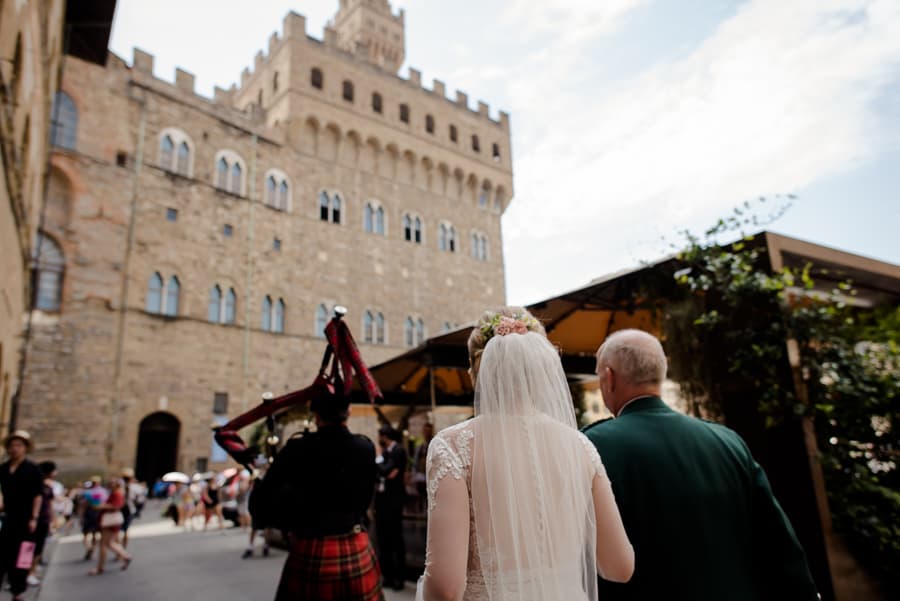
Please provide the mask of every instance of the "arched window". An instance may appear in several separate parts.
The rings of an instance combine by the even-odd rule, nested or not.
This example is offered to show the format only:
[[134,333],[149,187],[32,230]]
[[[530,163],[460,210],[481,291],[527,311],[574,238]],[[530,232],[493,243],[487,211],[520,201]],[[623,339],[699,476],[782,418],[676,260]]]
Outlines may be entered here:
[[383,236],[385,233],[385,213],[383,207],[379,206],[375,212],[375,233]]
[[344,80],[342,86],[342,93],[343,99],[349,102],[353,102],[354,98],[354,88],[353,83],[348,80]]
[[170,316],[178,316],[180,289],[180,283],[177,276],[172,275],[168,281],[166,288],[164,314]]
[[378,92],[372,94],[372,108],[374,112],[381,114],[383,111],[383,106],[382,97]]
[[433,116],[429,114],[426,117],[425,123],[427,132],[433,134],[435,128],[435,124]]
[[270,175],[266,180],[266,204],[274,207],[276,205],[275,201],[277,184],[274,176]]
[[401,121],[405,123],[409,123],[410,117],[410,113],[409,108],[407,104],[400,104],[399,109],[399,117]]
[[170,170],[172,164],[174,148],[174,143],[170,135],[165,135],[160,142],[160,157],[159,159],[160,165],[163,169]]
[[328,310],[324,304],[320,304],[317,309],[316,314],[315,336],[323,338],[325,337],[325,331],[328,321]]
[[340,197],[337,193],[332,197],[325,191],[321,191],[319,198],[319,215],[321,221],[330,222],[337,224],[341,224],[341,201]]
[[261,313],[261,328],[265,331],[270,331],[272,323],[271,317],[272,315],[272,298],[268,295],[264,297]]
[[409,214],[404,214],[403,218],[404,240],[408,241],[412,241],[413,237],[412,221]]
[[223,323],[228,324],[235,324],[236,302],[236,294],[233,288],[229,288],[225,298],[224,312],[223,319]]
[[273,331],[277,333],[284,333],[285,323],[285,303],[280,297],[275,305],[275,312],[273,322]]
[[472,150],[476,152],[480,152],[480,146],[479,139],[477,135],[472,135],[471,140],[472,146]]
[[492,157],[495,161],[499,162],[501,158],[499,144],[497,143],[493,143],[492,146]]
[[339,224],[341,223],[341,199],[336,193],[332,200],[332,223]]
[[263,104],[263,91],[261,88],[258,92],[257,105],[261,108]]
[[414,242],[418,244],[422,243],[422,222],[420,218],[416,217],[414,221]]
[[146,311],[150,313],[162,314],[162,302],[163,280],[159,272],[155,272],[151,276],[148,283],[148,288],[146,300]]
[[231,187],[230,191],[234,194],[239,195],[241,194],[242,186],[242,169],[239,163],[234,163],[231,169]]
[[487,261],[487,237],[483,234],[476,232],[472,234],[472,250],[471,254],[474,259],[481,261]]
[[215,285],[210,291],[208,306],[208,321],[212,323],[218,323],[220,318],[222,293],[219,285]]
[[375,325],[375,342],[378,344],[385,344],[386,339],[385,324],[385,319],[383,314],[380,312],[376,314]]
[[456,230],[452,225],[446,224],[441,224],[440,228],[439,245],[439,249],[443,251],[452,252],[456,252]]
[[364,230],[368,233],[372,233],[380,235],[384,235],[385,231],[384,212],[383,208],[372,203],[366,203],[364,210]]
[[411,317],[407,317],[404,323],[404,334],[405,344],[407,347],[411,347],[415,346],[415,325],[413,320]]
[[190,148],[186,142],[182,141],[178,148],[176,171],[179,175],[189,176],[190,154]]
[[275,72],[273,76],[272,83],[272,89],[273,93],[278,91],[279,83],[279,73]]
[[374,209],[370,203],[366,203],[364,210],[364,231],[371,234],[374,230]]
[[51,124],[51,144],[58,147],[72,150],[76,150],[76,144],[78,121],[78,111],[73,101],[69,95],[62,91],[58,91],[55,96],[52,117],[54,119]]
[[265,186],[264,201],[266,205],[281,211],[289,211],[289,185],[287,181],[287,176],[282,172],[276,169],[271,169],[267,174],[265,178]]
[[486,186],[481,188],[479,195],[479,199],[478,203],[480,207],[485,208],[489,205],[489,198],[490,188]]
[[457,129],[455,125],[450,125],[449,128],[449,136],[451,141],[455,143],[458,141],[458,133]]
[[328,222],[330,217],[330,199],[326,191],[322,191],[319,198],[320,220],[323,221]]
[[416,323],[416,344],[418,345],[422,344],[425,340],[425,325],[423,319],[419,318]]
[[279,186],[278,195],[278,203],[280,210],[287,211],[288,207],[288,194],[289,188],[286,180],[282,180]]
[[374,317],[371,311],[366,310],[364,314],[363,319],[363,324],[364,342],[369,343],[374,342]]
[[39,252],[34,275],[34,286],[35,290],[34,303],[34,308],[45,311],[58,311],[61,305],[62,287],[65,262],[62,250],[55,240],[39,232],[37,238],[35,252]]
[[322,90],[323,86],[323,76],[322,71],[318,68],[313,68],[311,71],[311,83],[312,87]]
[[217,187],[223,190],[227,188],[229,167],[226,159],[223,157],[218,160],[216,168],[217,170],[217,176],[216,183]]
[[192,169],[192,144],[186,133],[178,128],[168,127],[160,132],[158,162],[159,167],[169,172],[185,176],[190,176]]

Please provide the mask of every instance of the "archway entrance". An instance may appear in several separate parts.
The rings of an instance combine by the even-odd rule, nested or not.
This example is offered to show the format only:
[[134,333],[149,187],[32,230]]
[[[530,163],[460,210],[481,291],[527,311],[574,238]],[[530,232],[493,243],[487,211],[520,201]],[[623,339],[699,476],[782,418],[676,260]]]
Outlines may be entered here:
[[166,473],[175,470],[180,429],[180,421],[174,416],[165,412],[156,412],[145,417],[141,422],[139,428],[135,474],[137,479],[146,482],[151,485],[160,477]]

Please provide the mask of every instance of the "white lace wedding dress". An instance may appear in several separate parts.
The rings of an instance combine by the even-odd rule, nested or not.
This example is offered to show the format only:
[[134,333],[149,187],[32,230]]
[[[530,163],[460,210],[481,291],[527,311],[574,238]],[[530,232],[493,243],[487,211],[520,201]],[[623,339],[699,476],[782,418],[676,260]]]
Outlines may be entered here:
[[625,533],[608,478],[595,447],[576,429],[573,405],[557,351],[541,334],[530,333],[493,337],[485,347],[476,383],[475,418],[441,431],[429,445],[426,469],[429,515],[425,571],[416,594],[420,601],[452,599],[467,601],[596,601],[597,573],[614,580],[629,579],[633,566],[633,551]]

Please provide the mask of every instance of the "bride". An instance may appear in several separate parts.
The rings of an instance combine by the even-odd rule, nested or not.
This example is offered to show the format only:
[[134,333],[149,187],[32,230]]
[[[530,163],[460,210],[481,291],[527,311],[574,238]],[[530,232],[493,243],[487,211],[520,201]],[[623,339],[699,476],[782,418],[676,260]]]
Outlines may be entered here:
[[469,337],[470,374],[475,385],[475,418],[441,431],[428,446],[427,467],[428,525],[425,572],[418,584],[417,601],[468,601],[592,601],[597,599],[597,572],[610,581],[628,582],[634,569],[634,554],[623,527],[609,481],[595,447],[577,429],[572,401],[558,352],[546,338],[542,324],[523,308],[505,308],[484,314]]

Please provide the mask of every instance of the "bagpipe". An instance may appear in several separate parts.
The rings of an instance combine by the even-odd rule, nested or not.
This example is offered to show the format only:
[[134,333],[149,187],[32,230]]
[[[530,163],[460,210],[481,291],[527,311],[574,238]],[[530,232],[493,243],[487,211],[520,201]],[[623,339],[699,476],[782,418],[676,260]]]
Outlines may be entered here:
[[[324,332],[327,344],[319,371],[311,386],[275,398],[271,393],[265,393],[261,404],[236,417],[224,425],[213,428],[215,441],[234,459],[252,473],[254,460],[258,449],[246,445],[238,433],[239,430],[261,419],[265,419],[270,434],[274,432],[276,414],[296,405],[310,402],[315,410],[315,405],[331,403],[349,403],[355,374],[361,389],[373,407],[376,400],[384,397],[362,358],[348,326],[342,319],[348,310],[339,306],[334,308],[334,316],[325,327]],[[382,417],[376,406],[376,412]]]

